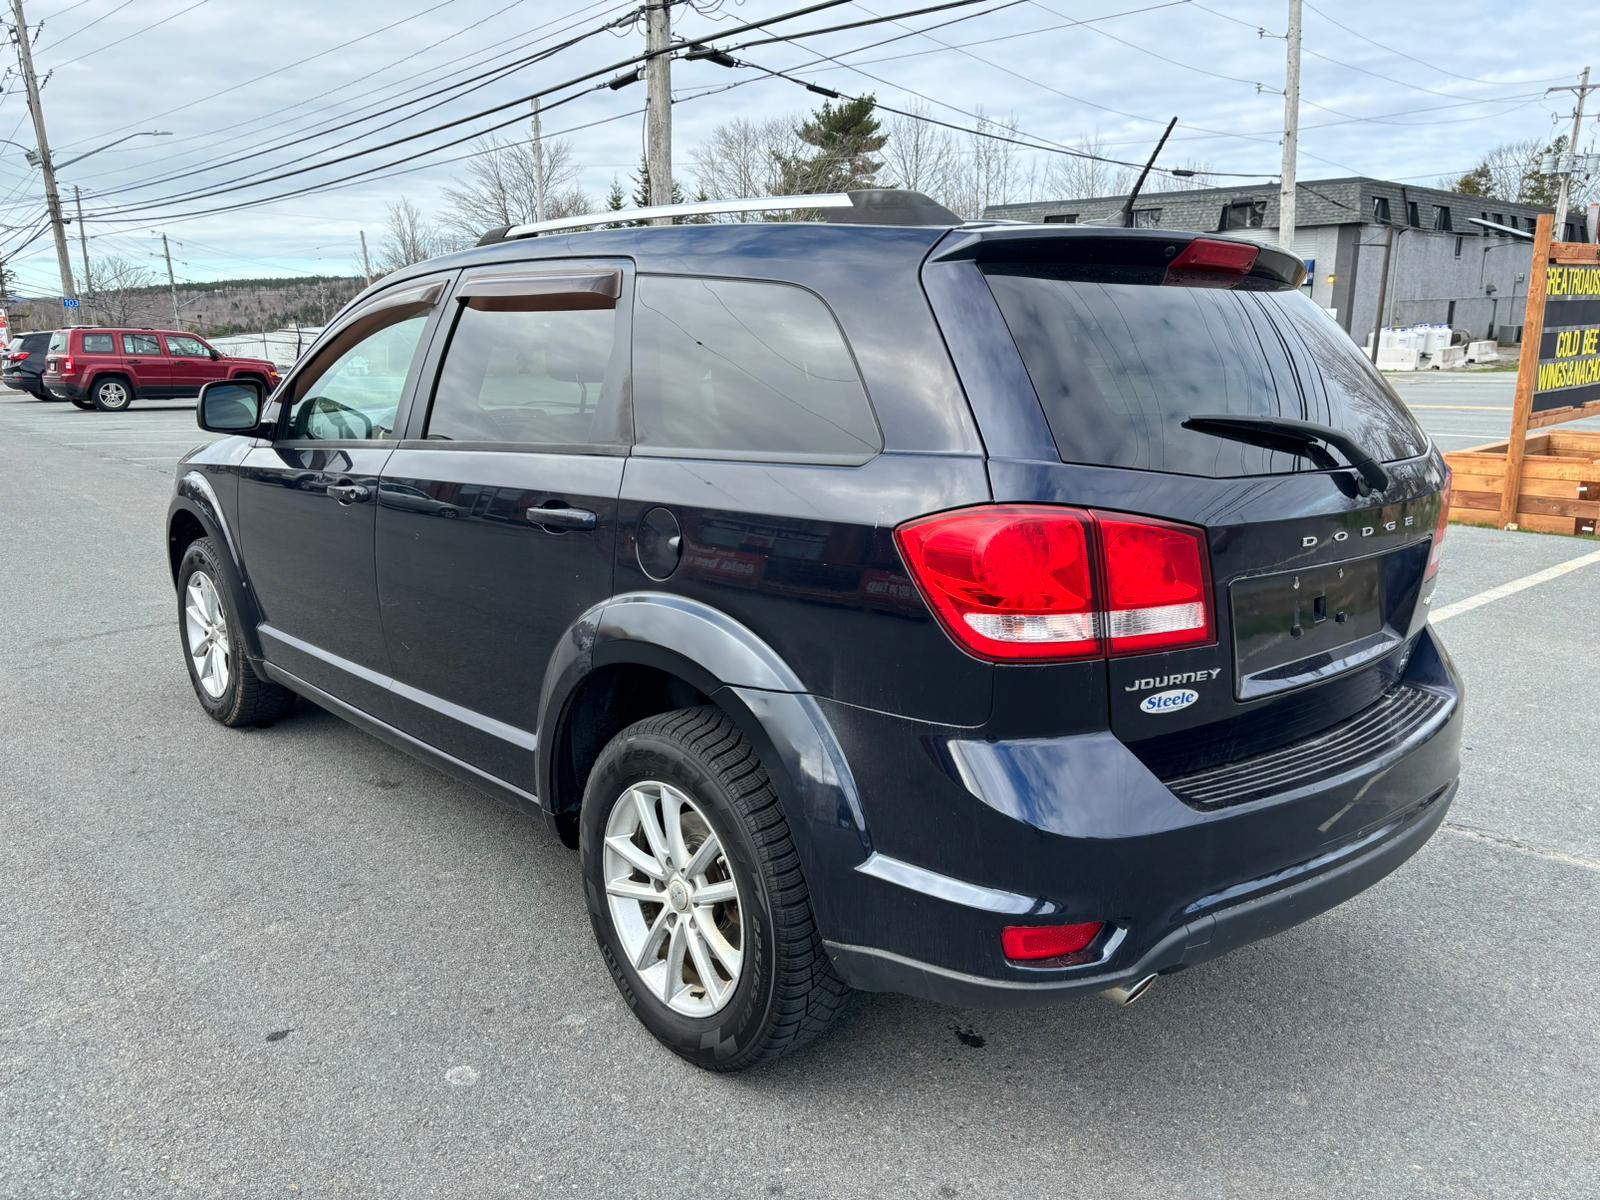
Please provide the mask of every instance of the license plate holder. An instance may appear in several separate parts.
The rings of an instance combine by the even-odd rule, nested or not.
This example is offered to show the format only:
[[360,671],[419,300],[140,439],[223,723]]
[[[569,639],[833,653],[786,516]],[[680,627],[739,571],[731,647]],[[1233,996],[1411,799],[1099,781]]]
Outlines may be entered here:
[[1383,555],[1365,559],[1237,580],[1230,587],[1238,699],[1250,699],[1327,677],[1365,662],[1399,638],[1398,632],[1388,630],[1385,617]]

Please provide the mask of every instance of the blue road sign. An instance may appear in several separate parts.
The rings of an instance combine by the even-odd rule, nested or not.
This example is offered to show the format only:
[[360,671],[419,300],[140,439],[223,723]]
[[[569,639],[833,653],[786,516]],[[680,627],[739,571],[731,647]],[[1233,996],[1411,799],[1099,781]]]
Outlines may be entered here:
[[75,309],[81,307],[81,301],[77,298],[63,298],[62,304],[64,309]]

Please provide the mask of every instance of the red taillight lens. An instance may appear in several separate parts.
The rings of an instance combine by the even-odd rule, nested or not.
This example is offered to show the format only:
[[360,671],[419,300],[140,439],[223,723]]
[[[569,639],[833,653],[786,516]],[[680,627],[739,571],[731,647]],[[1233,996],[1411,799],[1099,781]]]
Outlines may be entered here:
[[1081,510],[1053,506],[997,505],[921,518],[899,528],[895,533],[908,568],[936,615],[959,644],[979,656],[1005,661],[1072,658],[1098,654],[1101,649],[1093,584],[1092,517]]
[[30,352],[24,351],[19,351],[10,354],[10,361],[14,363],[24,361],[30,357]]
[[1441,505],[1425,573],[1425,581],[1433,578],[1438,571],[1441,563],[1443,542],[1448,524],[1453,482],[1452,473],[1447,465],[1444,486],[1440,495]]
[[1108,596],[1105,629],[1111,654],[1128,654],[1210,643],[1212,637],[1208,552],[1204,532],[1196,528],[1152,520],[1138,520],[1107,514],[1096,514],[1102,540]]
[[1233,287],[1253,269],[1261,249],[1253,244],[1197,238],[1175,256],[1168,265],[1164,283],[1190,286]]
[[75,362],[69,355],[59,360],[58,367],[59,374],[64,375],[72,375],[75,371]]
[[1057,506],[1015,504],[979,507],[917,519],[895,531],[908,570],[940,622],[963,649],[992,661],[1060,661],[1105,654],[1132,654],[1206,644],[1213,639],[1207,545],[1203,530],[1179,524]]
[[1008,926],[1002,930],[1002,947],[1006,958],[1015,961],[1036,961],[1060,958],[1082,951],[1092,943],[1104,927],[1104,922],[1095,921],[1075,924],[1035,926]]

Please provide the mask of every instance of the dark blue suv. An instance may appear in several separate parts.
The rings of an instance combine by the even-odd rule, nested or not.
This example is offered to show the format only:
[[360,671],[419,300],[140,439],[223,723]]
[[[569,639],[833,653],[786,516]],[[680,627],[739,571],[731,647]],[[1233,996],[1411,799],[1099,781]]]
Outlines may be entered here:
[[182,460],[167,527],[183,645],[200,705],[225,725],[270,724],[301,695],[444,770],[543,815],[581,855],[584,890],[602,956],[630,1008],[671,1049],[702,1066],[730,1070],[771,1059],[826,1029],[853,989],[894,990],[960,1005],[1023,1005],[1094,991],[1128,1003],[1155,980],[1312,916],[1366,888],[1415,852],[1442,822],[1458,779],[1461,685],[1427,617],[1444,529],[1447,468],[1392,391],[1302,287],[1305,265],[1273,247],[1167,230],[964,223],[903,197],[853,193],[798,221],[496,233],[477,249],[398,271],[352,302],[269,397],[253,382],[209,384],[199,421],[225,436]]

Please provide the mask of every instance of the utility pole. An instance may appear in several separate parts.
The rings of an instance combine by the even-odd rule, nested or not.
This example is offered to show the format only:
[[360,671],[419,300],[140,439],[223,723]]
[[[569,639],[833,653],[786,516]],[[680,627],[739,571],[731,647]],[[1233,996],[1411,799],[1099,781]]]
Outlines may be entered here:
[[180,330],[184,328],[181,320],[169,242],[166,234],[162,232],[161,236],[169,283],[169,290],[172,303],[175,328]]
[[1292,254],[1296,227],[1296,185],[1298,123],[1299,118],[1302,23],[1302,0],[1289,0],[1285,86],[1284,128],[1280,191],[1279,244]]
[[361,256],[365,281],[368,286],[372,285],[373,277],[365,232],[364,229],[359,231],[360,236]]
[[[666,205],[672,203],[671,108],[670,58],[667,52],[671,40],[670,15],[671,0],[652,0],[647,6],[647,51],[650,55],[646,67],[647,93],[647,164],[650,180],[649,205]],[[656,224],[671,224],[671,218],[657,218]]]
[[64,299],[75,297],[76,289],[67,245],[61,206],[32,59],[29,31],[21,0],[12,0],[15,25],[14,32],[19,62],[23,75],[36,138],[40,169],[45,186],[47,209],[53,232]]
[[[1566,153],[1571,156],[1578,154],[1578,142],[1580,137],[1586,96],[1589,90],[1590,68],[1586,66],[1582,73],[1579,86],[1575,89],[1577,98],[1571,135]],[[1555,240],[1563,240],[1563,232],[1569,205],[1573,170],[1562,172],[1554,220]]]
[[1384,312],[1389,285],[1390,267],[1395,237],[1395,228],[1392,223],[1387,226],[1377,302],[1377,310],[1372,337],[1371,359],[1375,365],[1378,358],[1382,331],[1384,322]]
[[81,196],[80,189],[74,184],[74,197],[84,277],[83,282],[84,289],[92,296],[94,291],[88,253],[86,231],[81,204]]
[[546,184],[545,163],[542,145],[541,118],[541,105],[540,98],[536,96],[532,100],[532,146],[534,159],[535,187],[535,220],[542,222],[546,217]]

